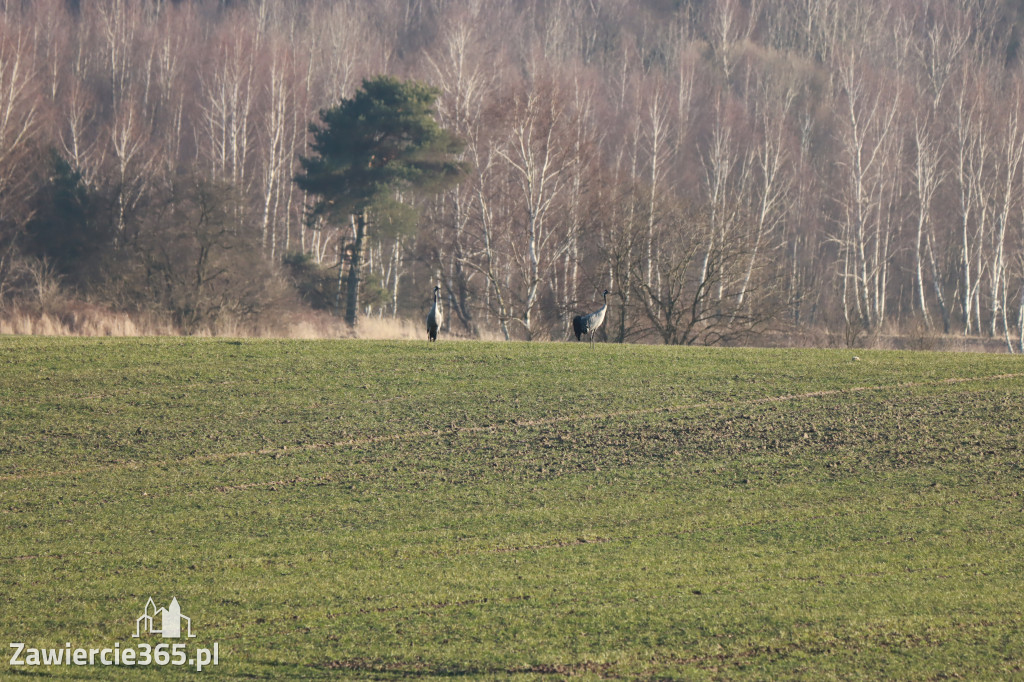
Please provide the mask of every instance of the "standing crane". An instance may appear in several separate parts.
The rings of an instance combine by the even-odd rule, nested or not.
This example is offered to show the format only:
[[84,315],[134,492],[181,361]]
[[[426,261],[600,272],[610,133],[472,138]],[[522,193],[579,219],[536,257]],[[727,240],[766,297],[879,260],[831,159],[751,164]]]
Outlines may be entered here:
[[573,330],[578,341],[580,340],[583,334],[589,335],[591,345],[593,345],[593,333],[603,324],[607,309],[607,296],[609,292],[606,288],[603,293],[604,305],[596,311],[585,315],[578,315],[573,318]]
[[440,286],[435,286],[433,292],[433,305],[426,318],[426,324],[428,336],[428,341],[437,341],[437,332],[443,321],[443,315],[439,298]]

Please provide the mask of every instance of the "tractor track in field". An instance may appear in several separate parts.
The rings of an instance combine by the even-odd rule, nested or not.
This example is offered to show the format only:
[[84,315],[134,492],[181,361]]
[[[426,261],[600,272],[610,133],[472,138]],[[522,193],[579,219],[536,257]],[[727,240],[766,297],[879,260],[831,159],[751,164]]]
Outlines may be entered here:
[[[731,400],[716,400],[604,412],[561,415],[536,419],[513,419],[489,425],[459,426],[444,428],[419,429],[405,432],[328,441],[269,447],[254,450],[194,455],[175,460],[137,461],[126,461],[88,468],[0,475],[0,482],[91,474],[114,470],[137,470],[156,466],[189,465],[259,456],[282,457],[294,453],[339,448],[351,448],[412,439],[435,438],[450,435],[505,432],[519,429],[568,423],[681,412],[690,410],[762,405],[869,392],[1024,378],[1024,372],[970,377],[953,377],[942,379],[820,390],[800,393]],[[257,487],[267,484],[255,483],[227,488]]]

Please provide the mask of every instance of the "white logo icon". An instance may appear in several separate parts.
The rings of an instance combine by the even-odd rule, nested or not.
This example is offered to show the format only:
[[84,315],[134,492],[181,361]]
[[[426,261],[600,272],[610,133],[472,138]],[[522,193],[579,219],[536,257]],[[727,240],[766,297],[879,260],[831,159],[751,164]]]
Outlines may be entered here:
[[187,639],[195,637],[191,629],[191,619],[181,613],[180,605],[175,597],[167,608],[157,608],[152,598],[149,598],[144,610],[144,614],[136,620],[136,632],[133,637],[138,638],[142,634],[160,635],[166,638],[178,638],[182,636],[182,620],[185,624],[185,630]]

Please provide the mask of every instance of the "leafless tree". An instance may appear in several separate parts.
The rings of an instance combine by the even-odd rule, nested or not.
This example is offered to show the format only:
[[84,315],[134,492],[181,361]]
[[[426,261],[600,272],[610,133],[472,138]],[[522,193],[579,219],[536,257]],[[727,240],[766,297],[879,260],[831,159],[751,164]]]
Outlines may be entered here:
[[523,286],[519,298],[521,313],[518,320],[529,339],[535,334],[534,313],[542,291],[559,259],[571,243],[552,215],[567,186],[569,170],[576,161],[565,138],[566,119],[570,116],[551,84],[516,95],[510,103],[509,135],[497,149],[497,154],[506,165],[519,194],[516,198],[522,214],[520,235],[510,241]]
[[[749,203],[744,200],[750,192],[751,173],[755,152],[749,146],[740,144],[730,120],[729,108],[733,104],[723,96],[715,105],[715,115],[709,139],[701,151],[701,160],[704,172],[704,200],[707,207],[707,229],[702,232],[704,243],[701,249],[698,282],[714,284],[714,288],[695,300],[701,305],[708,305],[717,310],[731,284],[727,278],[737,274],[730,269],[721,269],[726,261],[721,255],[732,251],[731,245],[743,239],[749,215]],[[698,311],[701,318],[706,311]]]
[[964,88],[956,99],[953,137],[951,141],[954,164],[953,175],[958,198],[959,242],[959,294],[963,333],[968,334],[981,328],[979,298],[981,285],[981,248],[987,224],[988,205],[982,200],[983,184],[987,172],[991,154],[988,137],[984,129],[986,125],[985,112],[979,100],[977,91]]
[[942,152],[931,137],[927,124],[917,120],[914,125],[914,144],[916,152],[914,170],[915,189],[918,201],[914,250],[914,264],[917,304],[928,330],[932,325],[927,298],[925,276],[925,256],[929,256],[933,286],[943,323],[944,331],[949,333],[949,316],[936,266],[934,254],[934,230],[931,213],[934,198],[944,178],[945,172],[942,166]]
[[[451,18],[452,23],[439,47],[438,54],[428,57],[434,80],[438,83],[441,93],[438,104],[438,115],[443,126],[470,142],[467,157],[483,160],[483,132],[480,128],[485,100],[491,96],[495,78],[494,70],[485,68],[485,63],[494,59],[494,53],[482,41],[475,26],[478,17],[468,14]],[[434,251],[437,263],[444,270],[443,287],[450,304],[449,309],[467,332],[478,333],[473,301],[478,294],[476,282],[484,272],[492,272],[490,267],[481,268],[478,249],[474,247],[471,226],[475,209],[480,208],[482,217],[484,204],[479,194],[480,184],[486,177],[477,170],[470,181],[446,191],[441,198],[439,211],[435,213],[440,239]],[[478,222],[485,231],[485,262],[488,258],[489,225],[484,225],[485,217]],[[489,278],[485,288],[493,287],[494,281]],[[447,315],[446,324],[451,325],[453,315]]]
[[250,36],[233,32],[224,36],[222,42],[215,47],[209,78],[203,78],[204,97],[203,112],[203,139],[199,147],[213,177],[222,178],[246,190],[249,182],[248,167],[251,140],[254,133],[252,117],[255,95],[255,54]]
[[841,256],[839,271],[841,281],[843,316],[848,326],[859,325],[866,329],[875,329],[885,321],[891,260],[896,229],[890,207],[900,174],[896,164],[899,157],[899,143],[896,114],[900,95],[897,83],[868,78],[863,55],[852,49],[836,63],[837,76],[836,109],[843,114],[843,122],[837,133],[842,151],[841,162],[845,177],[836,200],[841,210],[838,240]]
[[35,135],[39,126],[40,93],[35,89],[38,82],[32,58],[31,46],[26,36],[15,27],[10,25],[0,15],[0,228],[7,220],[13,220],[26,199],[31,189],[28,183],[31,176],[26,171]]

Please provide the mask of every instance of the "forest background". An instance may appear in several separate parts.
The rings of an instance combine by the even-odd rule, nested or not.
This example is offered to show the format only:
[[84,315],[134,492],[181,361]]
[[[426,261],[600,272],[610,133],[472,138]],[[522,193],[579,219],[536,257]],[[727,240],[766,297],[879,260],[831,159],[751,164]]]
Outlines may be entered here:
[[394,196],[396,202],[416,205],[418,221],[380,220],[369,233],[358,330],[378,321],[422,320],[435,283],[441,285],[448,335],[529,340],[567,339],[573,314],[598,308],[602,289],[611,290],[604,336],[610,341],[704,344],[888,345],[1024,351],[1024,67],[1020,41],[1024,4],[1019,0],[355,0],[0,0],[0,332],[336,335],[347,332],[337,316],[344,268],[354,235],[353,221],[325,221],[294,181],[320,111],[354,95],[365,79],[385,74],[434,86],[438,123],[462,139],[468,172],[459,184],[433,196]]

